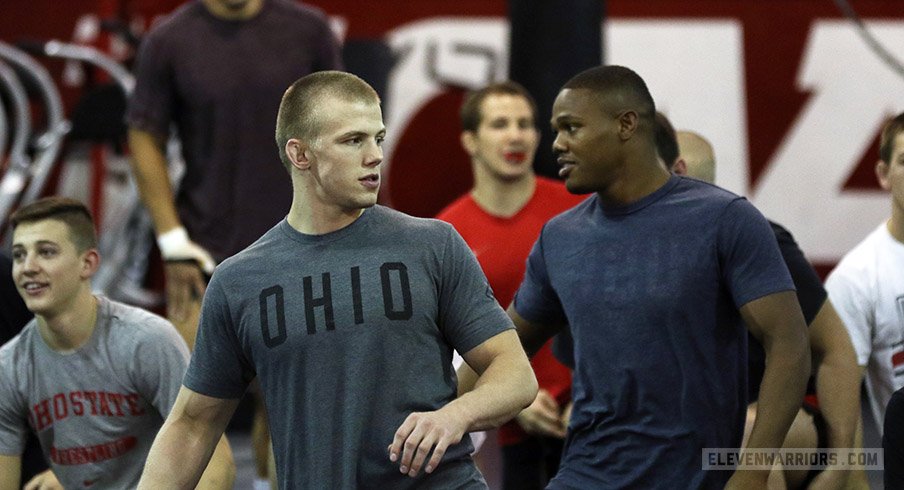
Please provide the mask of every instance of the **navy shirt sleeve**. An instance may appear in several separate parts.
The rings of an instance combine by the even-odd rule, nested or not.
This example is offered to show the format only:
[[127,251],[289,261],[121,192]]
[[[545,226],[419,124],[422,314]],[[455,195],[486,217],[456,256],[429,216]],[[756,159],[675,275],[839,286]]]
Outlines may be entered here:
[[787,267],[782,259],[775,237],[767,221],[757,209],[745,199],[740,198],[729,203],[719,220],[718,241],[719,261],[724,281],[737,309],[752,301],[774,293],[795,290]]
[[514,298],[514,306],[519,315],[529,322],[541,324],[560,324],[567,323],[567,319],[557,294],[552,286],[546,265],[543,248],[543,242],[546,229],[545,224],[539,238],[532,248],[527,260],[527,264],[524,278]]

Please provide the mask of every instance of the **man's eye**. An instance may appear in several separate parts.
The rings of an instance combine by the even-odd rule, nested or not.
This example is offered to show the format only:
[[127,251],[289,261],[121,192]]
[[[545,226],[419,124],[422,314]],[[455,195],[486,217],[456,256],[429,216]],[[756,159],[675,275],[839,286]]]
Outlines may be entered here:
[[12,252],[12,256],[13,260],[18,261],[20,261],[24,259],[26,255],[24,251],[20,250],[17,250]]

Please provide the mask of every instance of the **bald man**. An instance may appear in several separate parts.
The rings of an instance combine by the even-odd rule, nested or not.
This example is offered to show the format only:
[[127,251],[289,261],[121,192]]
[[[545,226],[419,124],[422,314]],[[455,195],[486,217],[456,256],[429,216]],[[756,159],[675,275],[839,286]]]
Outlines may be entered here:
[[[819,278],[790,233],[780,225],[769,221],[796,288],[798,301],[809,329],[809,341],[815,370],[808,386],[808,395],[798,413],[783,446],[789,448],[850,448],[854,442],[859,406],[859,373],[852,343]],[[712,145],[702,135],[689,131],[673,131],[680,152],[668,167],[676,174],[689,176],[711,183],[715,181],[716,161]],[[850,472],[785,469],[782,479],[775,471],[769,480],[783,479],[786,488],[843,488]],[[748,408],[745,436],[749,434],[756,419],[759,389],[767,363],[762,345],[750,335],[748,339]],[[671,148],[668,144],[659,147],[660,157],[671,158]],[[661,125],[657,134],[668,134],[667,126]]]
[[680,162],[676,162],[676,168],[673,170],[680,175],[687,175],[711,183],[715,183],[715,157],[713,148],[709,141],[697,133],[685,130],[680,130],[676,132],[676,137],[679,149],[679,160],[686,172],[680,172],[678,166]]

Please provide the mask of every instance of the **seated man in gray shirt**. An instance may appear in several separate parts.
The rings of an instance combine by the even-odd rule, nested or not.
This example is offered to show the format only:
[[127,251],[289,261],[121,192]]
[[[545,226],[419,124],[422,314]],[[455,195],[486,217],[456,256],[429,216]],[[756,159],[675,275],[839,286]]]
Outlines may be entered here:
[[[538,386],[511,322],[496,301],[476,260],[452,226],[436,220],[414,218],[376,204],[385,131],[378,95],[366,82],[351,74],[330,71],[311,74],[295,82],[284,94],[277,119],[276,142],[293,185],[293,200],[288,216],[252,245],[218,266],[206,291],[195,350],[181,392],[149,456],[140,489],[192,487],[249,382],[257,376],[265,398],[280,488],[487,488],[470,457],[471,445],[466,433],[501,425],[533,401]],[[456,379],[451,366],[453,349],[480,375],[475,390],[456,399]]]
[[[18,335],[0,349],[0,490],[20,489],[20,459],[28,429],[33,429],[52,468],[29,481],[29,488],[130,488],[137,483],[151,444],[176,398],[189,355],[187,347],[170,322],[144,311],[92,294],[90,281],[99,264],[94,225],[89,212],[80,202],[64,198],[45,198],[24,207],[13,214],[12,277],[27,307],[35,316]],[[206,476],[203,488],[231,488],[235,470],[225,439]]]

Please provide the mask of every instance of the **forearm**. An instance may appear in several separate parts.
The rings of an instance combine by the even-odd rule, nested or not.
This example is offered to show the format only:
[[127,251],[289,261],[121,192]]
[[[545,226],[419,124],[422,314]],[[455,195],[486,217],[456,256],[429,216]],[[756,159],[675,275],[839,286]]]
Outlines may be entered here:
[[132,156],[131,163],[137,186],[143,203],[149,211],[158,235],[181,226],[175,206],[174,194],[170,184],[164,147],[162,143],[149,133],[134,129],[129,131],[129,143]]
[[21,458],[18,456],[0,455],[0,490],[18,490],[21,486],[20,477],[21,479]]
[[159,432],[149,453],[142,477],[138,488],[150,490],[161,488],[195,488],[210,460],[222,431],[218,433],[209,426],[193,422],[185,418],[168,419]]
[[207,467],[203,474],[197,487],[198,490],[206,490],[229,489],[233,488],[236,474],[236,470],[231,449],[225,436],[222,436],[219,441]]
[[776,338],[764,345],[766,352],[766,366],[758,400],[757,418],[746,447],[752,448],[781,448],[788,430],[802,404],[810,369],[810,351],[806,338],[802,335],[787,335],[780,338]]
[[843,323],[828,299],[819,311],[810,328],[810,341],[814,358],[816,373],[816,389],[822,414],[828,426],[828,445],[834,448],[846,448],[853,447],[856,429],[860,414],[860,384],[862,377],[860,368],[857,364],[857,356]]
[[860,408],[860,384],[859,371],[854,360],[849,360],[835,356],[826,356],[819,365],[816,388],[821,412],[828,426],[828,443],[831,448],[850,448],[853,444]]
[[510,420],[533,401],[537,393],[537,382],[529,363],[523,353],[511,353],[496,358],[476,380],[471,391],[462,394],[455,400],[447,405],[444,409],[457,411],[468,423],[468,432],[495,428]]

